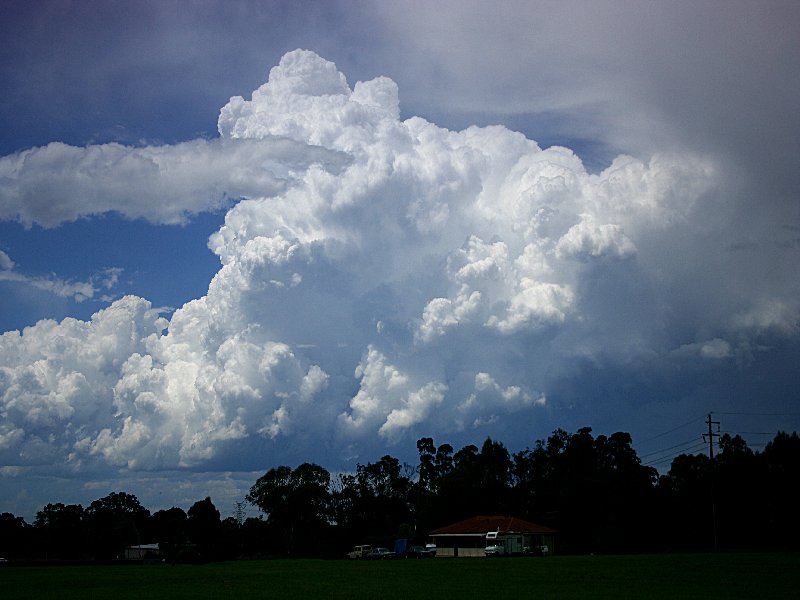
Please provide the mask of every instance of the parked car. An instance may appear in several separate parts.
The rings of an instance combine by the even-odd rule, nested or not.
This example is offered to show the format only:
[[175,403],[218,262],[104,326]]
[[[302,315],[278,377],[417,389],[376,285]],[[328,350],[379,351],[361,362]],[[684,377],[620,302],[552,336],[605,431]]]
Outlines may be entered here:
[[353,559],[359,559],[366,558],[369,553],[372,549],[371,545],[357,545],[348,554],[348,558]]
[[367,554],[366,559],[373,560],[378,560],[391,559],[396,558],[396,554],[387,548],[383,548],[379,547],[373,549]]
[[429,558],[435,556],[435,548],[428,548],[421,546],[411,546],[406,553],[407,558]]

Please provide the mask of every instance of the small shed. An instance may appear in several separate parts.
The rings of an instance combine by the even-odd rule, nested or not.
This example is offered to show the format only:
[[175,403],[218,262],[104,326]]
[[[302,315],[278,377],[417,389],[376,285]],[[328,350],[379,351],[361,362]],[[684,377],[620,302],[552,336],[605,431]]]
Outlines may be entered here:
[[485,557],[486,537],[489,532],[507,535],[517,535],[522,537],[524,547],[533,553],[546,547],[549,554],[554,551],[555,538],[557,531],[545,526],[514,517],[502,516],[478,516],[433,530],[430,534],[437,546],[436,557]]

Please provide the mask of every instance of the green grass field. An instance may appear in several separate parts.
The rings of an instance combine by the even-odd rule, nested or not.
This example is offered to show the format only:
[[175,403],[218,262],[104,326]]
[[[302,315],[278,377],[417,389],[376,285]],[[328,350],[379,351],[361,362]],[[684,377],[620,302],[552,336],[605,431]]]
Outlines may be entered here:
[[301,560],[246,561],[193,566],[143,565],[130,566],[8,567],[0,569],[0,597],[4,600],[29,599],[95,599],[112,600],[236,598],[339,598],[344,599],[483,598],[487,599],[643,598],[764,599],[797,597],[800,580],[800,553],[720,553],[710,554],[611,556],[563,556],[533,558],[399,560],[382,562]]

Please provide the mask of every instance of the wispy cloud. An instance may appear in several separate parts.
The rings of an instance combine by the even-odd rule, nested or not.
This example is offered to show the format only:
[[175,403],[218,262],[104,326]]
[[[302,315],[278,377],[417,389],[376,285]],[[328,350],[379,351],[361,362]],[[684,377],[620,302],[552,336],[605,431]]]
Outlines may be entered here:
[[[121,272],[120,268],[108,268],[94,275],[87,281],[77,281],[60,278],[53,274],[45,276],[38,276],[26,274],[17,270],[16,266],[7,253],[0,251],[0,281],[11,282],[35,288],[63,298],[70,298],[77,302],[81,302],[95,297],[102,290],[110,291],[117,285]],[[111,296],[103,295],[107,302],[111,300]]]
[[319,149],[310,149],[286,138],[267,144],[254,144],[246,140],[196,140],[170,146],[133,147],[116,144],[103,144],[81,148],[59,143],[53,143],[0,158],[0,219],[17,220],[29,226],[35,224],[53,228],[64,222],[114,211],[129,219],[142,218],[154,223],[165,224],[183,223],[193,214],[226,208],[242,197],[276,195],[292,184],[298,171],[302,172],[311,164],[320,164],[335,170],[341,168],[344,157]]

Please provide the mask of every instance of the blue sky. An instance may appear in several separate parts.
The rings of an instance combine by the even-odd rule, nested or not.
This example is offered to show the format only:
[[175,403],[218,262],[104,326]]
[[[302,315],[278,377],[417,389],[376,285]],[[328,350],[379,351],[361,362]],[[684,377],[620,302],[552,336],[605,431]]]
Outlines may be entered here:
[[185,507],[209,494],[224,514],[268,467],[313,460],[336,472],[390,453],[413,463],[416,438],[429,435],[458,447],[492,437],[519,451],[558,428],[631,432],[643,460],[665,470],[679,451],[702,450],[703,419],[713,410],[725,432],[742,433],[756,449],[774,432],[799,428],[796,363],[800,357],[800,172],[797,168],[800,13],[793,2],[673,2],[662,6],[630,2],[439,2],[11,2],[0,7],[0,89],[0,386],[0,509],[31,518],[46,502],[88,502],[118,489],[137,494],[147,508]]
[[95,312],[108,304],[108,298],[130,290],[149,299],[157,306],[171,309],[204,294],[211,278],[219,267],[219,260],[207,248],[207,238],[224,221],[224,213],[212,212],[198,215],[185,225],[155,227],[142,220],[127,220],[111,213],[96,220],[77,220],[49,230],[38,226],[27,228],[17,222],[5,221],[0,226],[5,247],[14,249],[14,262],[31,277],[54,277],[66,280],[84,281],[109,269],[119,269],[119,279],[112,289],[102,288],[96,297],[79,302],[50,293],[44,293],[30,285],[8,282],[0,283],[3,287],[1,324],[3,331],[24,328],[44,318],[59,319],[68,316],[87,319]]

